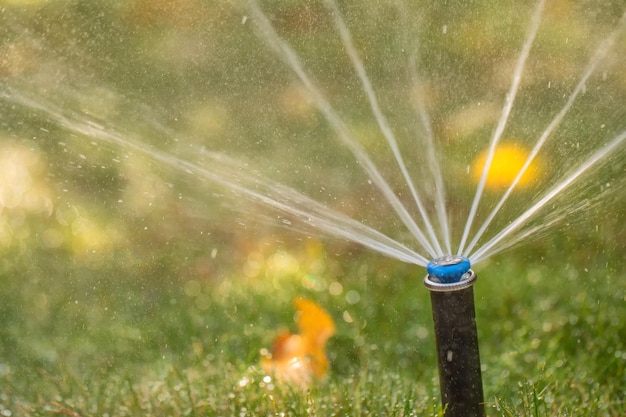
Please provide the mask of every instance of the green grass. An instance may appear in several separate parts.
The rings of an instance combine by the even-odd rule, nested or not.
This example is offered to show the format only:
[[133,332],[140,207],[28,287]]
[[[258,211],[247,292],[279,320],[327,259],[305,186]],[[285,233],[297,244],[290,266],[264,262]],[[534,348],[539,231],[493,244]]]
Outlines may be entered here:
[[[294,415],[378,415],[441,415],[428,293],[420,282],[424,271],[376,257],[344,254],[340,258],[324,253],[317,255],[326,264],[326,271],[317,275],[315,287],[305,280],[307,258],[292,248],[293,255],[301,264],[299,272],[273,275],[248,278],[236,270],[213,279],[181,272],[156,259],[140,268],[83,268],[64,264],[66,275],[48,275],[58,261],[40,253],[9,262],[5,256],[1,277],[0,312],[4,325],[0,331],[0,411],[5,415],[70,415],[74,416],[169,415]],[[479,280],[475,288],[485,399],[489,415],[520,416],[625,415],[626,406],[623,389],[626,383],[625,309],[626,295],[623,286],[611,287],[606,283],[623,281],[623,271],[596,264],[585,264],[592,274],[579,265],[557,263],[555,256],[523,260],[519,256],[502,258],[479,269]],[[278,329],[293,326],[292,298],[298,295],[308,296],[327,308],[337,322],[338,331],[327,347],[332,364],[327,378],[305,391],[266,378],[260,366],[259,350],[269,346]],[[336,280],[342,284],[342,292],[330,294],[329,285]],[[348,291],[359,292],[358,302],[351,304],[346,301]]]

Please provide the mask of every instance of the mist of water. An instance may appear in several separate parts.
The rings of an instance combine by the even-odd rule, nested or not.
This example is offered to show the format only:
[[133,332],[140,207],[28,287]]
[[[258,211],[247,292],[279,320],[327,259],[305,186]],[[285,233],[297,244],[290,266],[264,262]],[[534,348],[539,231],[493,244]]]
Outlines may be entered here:
[[[339,139],[354,155],[369,175],[372,181],[380,190],[405,225],[430,256],[435,257],[438,253],[428,240],[425,234],[415,221],[393,190],[367,152],[351,134],[343,121],[313,80],[308,74],[294,50],[278,35],[268,18],[253,0],[249,5],[254,19],[258,25],[260,34],[274,50],[277,54],[293,71],[311,95],[315,104],[327,120]],[[379,113],[379,123],[383,123],[383,127],[387,127],[383,116]],[[386,136],[392,147],[395,140],[390,136]],[[372,92],[369,99],[376,103]],[[366,86],[370,83],[365,81]],[[402,164],[401,158],[398,163]],[[375,110],[378,105],[374,105]]]
[[[537,5],[531,20],[529,33],[523,46],[513,74],[511,87],[506,97],[504,106],[498,123],[494,131],[490,144],[487,156],[467,220],[457,254],[460,255],[464,253],[464,249],[481,199],[497,146],[503,134],[513,106],[521,81],[524,68],[539,27],[545,2],[541,0]],[[465,252],[465,257],[470,254]],[[466,252],[472,250],[469,247]]]
[[[626,13],[616,28],[597,48],[574,91],[558,113],[540,136],[519,172],[467,246],[470,235],[497,146],[504,132],[519,90],[526,62],[541,24],[545,1],[541,0],[537,3],[530,21],[528,31],[512,75],[512,80],[501,114],[490,141],[487,157],[466,222],[457,253],[469,257],[474,264],[482,261],[536,233],[536,228],[521,232],[518,236],[513,236],[525,223],[544,208],[551,201],[595,165],[620,148],[624,140],[624,134],[619,135],[603,146],[586,160],[571,174],[565,177],[534,204],[477,250],[473,252],[486,230],[515,189],[521,178],[542,148],[546,141],[559,125],[574,103],[598,65],[611,49],[625,28]],[[331,11],[337,30],[354,69],[360,80],[375,119],[393,154],[418,208],[427,233],[413,230],[417,226],[409,220],[403,221],[431,256],[443,254],[439,240],[449,249],[449,229],[444,208],[438,211],[443,235],[440,240],[435,234],[435,229],[409,174],[393,133],[379,105],[375,93],[359,55],[353,43],[351,34],[335,1],[328,0],[324,1]],[[275,31],[266,15],[260,9],[256,1],[252,0],[248,3],[254,19],[259,25],[261,35],[283,61],[295,72],[306,87],[317,97],[316,102],[339,136],[344,136],[341,119],[303,68],[297,55]],[[434,159],[435,148],[428,116],[423,106],[418,103],[418,112],[428,138],[426,142],[428,158]],[[445,206],[445,192],[439,168],[435,165],[432,171],[438,192],[438,207]],[[377,179],[377,183],[386,197],[394,193],[373,165],[366,170]],[[409,64],[409,72],[414,80],[420,79],[413,59]],[[547,221],[537,228],[553,225],[565,216],[565,210],[562,216],[553,216],[553,221]],[[406,215],[406,211],[397,200],[394,208],[401,218]],[[371,160],[358,149],[355,154],[369,166]],[[348,136],[349,147],[358,148],[357,144]],[[431,240],[427,242],[426,233]]]
[[435,249],[434,256],[441,256],[444,254],[439,243],[439,239],[435,236],[435,230],[430,220],[423,203],[416,189],[413,181],[408,171],[396,139],[378,103],[374,90],[353,42],[350,32],[343,19],[340,11],[335,1],[329,0],[327,3],[332,11],[337,28],[344,46],[352,64],[361,82],[377,124],[391,149],[403,177],[409,187],[412,196],[418,208],[420,215],[423,220],[429,238],[431,247]]
[[[611,141],[586,160],[570,174],[560,181],[534,204],[497,234],[472,255],[472,260],[476,263],[496,254],[501,250],[496,246],[503,240],[516,231],[538,212],[546,207],[548,203],[564,191],[599,162],[606,158],[622,146],[623,146],[626,138],[626,129]],[[525,233],[524,237],[528,237]]]
[[[576,99],[583,90],[591,75],[593,74],[601,60],[604,58],[626,26],[626,13],[617,28],[600,44],[590,61],[579,82],[563,107],[554,118],[540,136],[535,145],[529,154],[525,162],[508,188],[488,216],[464,252],[462,252],[464,256],[469,256],[472,250],[476,245],[495,217],[513,191],[528,168],[542,148],[547,140],[560,124],[565,116],[572,107]],[[484,181],[486,171],[484,171],[480,182],[484,185]],[[613,147],[613,141],[605,146]],[[500,240],[507,238],[505,233]],[[592,156],[589,160],[593,160],[596,156]],[[484,165],[489,166],[489,162]]]
[[[381,105],[371,78],[340,7],[335,0],[324,0],[352,70],[356,74],[374,120],[393,156],[396,167],[410,192],[409,204],[402,200],[374,158],[358,140],[309,69],[289,42],[281,36],[256,0],[248,0],[246,9],[257,35],[293,75],[310,96],[313,103],[331,129],[340,145],[348,149],[419,246],[417,250],[306,195],[296,189],[260,175],[245,162],[225,154],[198,149],[197,153],[207,162],[192,161],[153,147],[131,132],[111,129],[85,114],[64,107],[63,102],[41,96],[34,90],[1,83],[0,100],[39,113],[73,134],[115,146],[123,152],[143,154],[153,160],[227,191],[237,198],[263,205],[289,216],[301,224],[337,238],[353,241],[382,254],[409,263],[425,266],[429,259],[452,252],[451,225],[447,211],[445,183],[438,157],[437,140],[426,106],[418,96],[414,103],[415,116],[425,137],[416,138],[412,146],[432,176],[419,181],[430,181],[434,186],[434,199],[430,202],[419,190],[405,161],[416,156],[403,154],[391,124]],[[616,153],[624,153],[625,129],[597,147],[576,166],[551,185],[515,217],[489,237],[485,238],[488,230],[518,187],[520,180],[572,108],[600,64],[614,51],[626,28],[626,13],[617,26],[595,49],[575,88],[537,140],[524,164],[476,232],[472,234],[496,148],[505,132],[518,95],[529,56],[542,23],[545,1],[540,0],[532,13],[497,123],[490,138],[487,157],[462,232],[457,253],[469,257],[474,265],[561,222],[568,214],[567,207],[555,210],[539,224],[524,228],[562,194]],[[406,64],[408,80],[418,86],[422,77],[418,70],[418,53],[409,52]],[[429,214],[429,204],[433,204],[436,217]],[[397,6],[401,16],[404,4],[398,1]]]
[[0,98],[25,107],[33,111],[38,111],[73,133],[82,136],[117,146],[125,152],[137,152],[176,170],[191,175],[197,176],[250,201],[256,201],[290,215],[307,225],[335,237],[360,243],[364,246],[391,257],[406,262],[424,266],[428,263],[426,258],[396,241],[373,229],[317,202],[293,189],[247,171],[241,161],[232,159],[226,155],[202,150],[202,156],[210,161],[210,169],[205,166],[180,158],[147,145],[126,132],[114,132],[88,118],[74,114],[40,98],[27,97],[17,91],[5,90],[0,93]]

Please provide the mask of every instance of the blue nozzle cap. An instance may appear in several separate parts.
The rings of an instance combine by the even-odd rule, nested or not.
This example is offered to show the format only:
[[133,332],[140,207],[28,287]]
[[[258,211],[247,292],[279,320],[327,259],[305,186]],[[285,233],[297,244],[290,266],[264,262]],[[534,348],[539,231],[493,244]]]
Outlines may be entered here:
[[431,279],[436,282],[443,283],[455,283],[460,281],[465,273],[469,271],[471,266],[468,258],[461,256],[447,255],[428,262],[427,271]]

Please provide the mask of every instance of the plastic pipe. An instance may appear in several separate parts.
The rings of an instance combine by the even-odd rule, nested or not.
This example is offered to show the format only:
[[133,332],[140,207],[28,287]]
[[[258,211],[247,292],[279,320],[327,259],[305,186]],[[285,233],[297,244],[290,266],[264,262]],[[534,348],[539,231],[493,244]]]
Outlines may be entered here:
[[446,417],[485,417],[485,412],[474,303],[473,286],[478,276],[470,269],[469,259],[459,256],[446,256],[432,261],[428,264],[428,274],[424,280],[425,286],[430,290],[437,350],[438,365],[442,402]]

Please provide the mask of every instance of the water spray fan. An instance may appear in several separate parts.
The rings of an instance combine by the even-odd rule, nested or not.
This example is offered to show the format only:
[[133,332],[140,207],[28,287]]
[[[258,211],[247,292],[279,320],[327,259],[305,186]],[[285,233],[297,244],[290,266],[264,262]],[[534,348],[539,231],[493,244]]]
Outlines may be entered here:
[[470,260],[464,257],[447,255],[431,261],[427,266],[428,275],[424,279],[425,286],[430,290],[437,351],[441,395],[446,417],[472,417],[485,415],[484,402],[474,303],[473,286],[477,278],[475,272],[470,269]]

